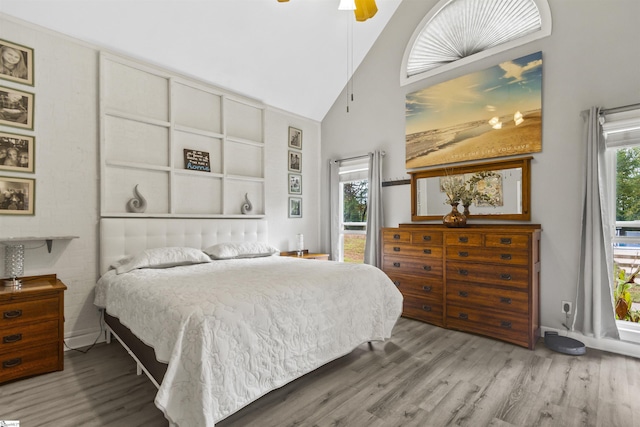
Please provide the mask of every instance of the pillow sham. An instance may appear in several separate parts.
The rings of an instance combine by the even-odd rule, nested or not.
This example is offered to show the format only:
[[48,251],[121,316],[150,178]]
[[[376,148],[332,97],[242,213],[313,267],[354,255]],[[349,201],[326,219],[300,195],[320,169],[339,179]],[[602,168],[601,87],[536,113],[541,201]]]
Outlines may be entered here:
[[264,257],[272,255],[279,252],[276,248],[266,243],[260,242],[245,242],[241,243],[222,243],[216,244],[205,249],[203,251],[213,259],[220,260],[224,259]]
[[111,265],[116,269],[116,274],[121,274],[129,272],[136,269],[149,268],[167,268],[176,266],[194,264],[212,262],[211,258],[206,254],[200,250],[194,248],[184,247],[165,247],[161,248],[156,248],[148,249],[132,256],[129,256]]

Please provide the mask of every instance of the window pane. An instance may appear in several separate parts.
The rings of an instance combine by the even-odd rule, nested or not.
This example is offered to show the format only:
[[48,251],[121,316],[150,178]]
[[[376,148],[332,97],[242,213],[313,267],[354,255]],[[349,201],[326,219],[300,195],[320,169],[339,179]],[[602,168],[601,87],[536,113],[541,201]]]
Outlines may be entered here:
[[[343,186],[343,223],[366,223],[367,219],[367,208],[368,186],[368,180],[360,180],[358,181],[345,182]],[[355,228],[344,228],[348,230],[363,230],[362,226],[349,225],[344,227],[357,227]]]
[[640,221],[640,147],[635,147],[619,149],[617,153],[616,198],[616,221]]

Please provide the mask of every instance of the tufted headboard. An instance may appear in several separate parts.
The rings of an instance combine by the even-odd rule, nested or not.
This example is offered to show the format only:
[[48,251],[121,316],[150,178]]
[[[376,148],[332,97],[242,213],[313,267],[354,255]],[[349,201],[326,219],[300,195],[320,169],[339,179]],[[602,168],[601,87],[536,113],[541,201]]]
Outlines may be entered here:
[[169,218],[102,218],[100,222],[100,274],[104,274],[110,265],[125,256],[155,247],[183,246],[203,249],[216,243],[233,242],[267,242],[268,236],[267,221],[263,219],[191,219]]

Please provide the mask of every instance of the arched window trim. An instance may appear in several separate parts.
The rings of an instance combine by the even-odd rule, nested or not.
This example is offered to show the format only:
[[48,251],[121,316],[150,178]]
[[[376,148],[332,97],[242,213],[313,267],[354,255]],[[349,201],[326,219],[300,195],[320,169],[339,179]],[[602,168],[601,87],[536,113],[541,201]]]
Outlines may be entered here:
[[468,64],[496,54],[531,42],[546,37],[550,35],[552,30],[552,22],[550,9],[547,0],[533,0],[539,10],[541,22],[541,28],[537,31],[531,33],[516,39],[460,59],[426,71],[410,76],[408,75],[407,66],[411,51],[415,42],[425,30],[432,19],[446,6],[454,0],[440,0],[429,12],[422,20],[414,32],[406,47],[404,52],[400,74],[400,79],[401,87],[432,76],[455,69]]

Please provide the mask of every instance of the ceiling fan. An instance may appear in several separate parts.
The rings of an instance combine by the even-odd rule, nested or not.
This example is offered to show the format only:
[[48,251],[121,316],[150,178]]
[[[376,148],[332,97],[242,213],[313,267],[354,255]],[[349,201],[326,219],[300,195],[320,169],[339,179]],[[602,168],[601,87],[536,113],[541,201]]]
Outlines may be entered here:
[[[340,0],[338,8],[340,10],[353,10],[355,15],[356,21],[361,22],[373,17],[378,11],[375,0]],[[290,0],[278,0],[278,2],[287,2]]]

